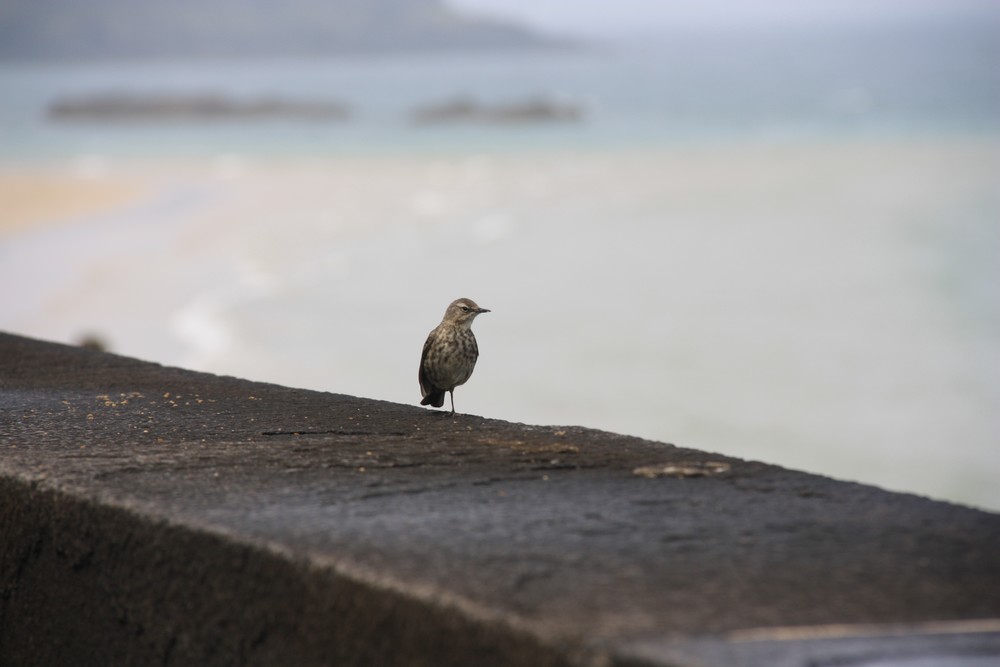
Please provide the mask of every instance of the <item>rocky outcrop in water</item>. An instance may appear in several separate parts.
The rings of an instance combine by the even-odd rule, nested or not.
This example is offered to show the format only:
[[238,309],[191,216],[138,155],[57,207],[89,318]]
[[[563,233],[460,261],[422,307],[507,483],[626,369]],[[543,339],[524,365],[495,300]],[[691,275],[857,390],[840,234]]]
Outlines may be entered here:
[[232,99],[221,95],[195,95],[175,94],[145,95],[112,93],[57,99],[48,108],[48,118],[59,121],[106,121],[110,122],[129,121],[197,121],[238,119],[259,120],[287,118],[321,120],[344,120],[350,116],[350,108],[339,102],[291,100],[269,97],[245,100]]
[[463,97],[418,108],[411,113],[410,120],[415,124],[479,123],[488,124],[503,124],[553,122],[574,122],[582,120],[584,116],[584,109],[580,105],[553,99],[539,98],[496,104],[485,104],[469,98]]

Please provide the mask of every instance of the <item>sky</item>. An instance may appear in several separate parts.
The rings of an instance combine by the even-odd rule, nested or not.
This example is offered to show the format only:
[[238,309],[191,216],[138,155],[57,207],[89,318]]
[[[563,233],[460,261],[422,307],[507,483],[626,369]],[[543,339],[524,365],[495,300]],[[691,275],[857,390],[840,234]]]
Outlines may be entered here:
[[945,20],[949,18],[978,18],[994,22],[1000,35],[1000,0],[701,0],[697,2],[681,0],[447,0],[451,5],[477,14],[514,19],[556,34],[593,37],[648,33],[669,28],[790,25],[912,20]]

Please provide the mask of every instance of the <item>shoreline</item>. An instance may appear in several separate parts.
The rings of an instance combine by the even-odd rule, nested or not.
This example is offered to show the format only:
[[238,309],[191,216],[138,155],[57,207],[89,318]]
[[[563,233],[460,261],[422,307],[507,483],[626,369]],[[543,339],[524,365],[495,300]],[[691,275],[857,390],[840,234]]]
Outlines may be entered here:
[[[953,285],[995,284],[995,267],[980,249],[990,246],[997,199],[991,177],[1000,167],[1000,142],[926,141],[560,152],[556,151],[266,159],[230,155],[204,159],[77,159],[46,169],[0,170],[0,178],[35,176],[55,193],[63,179],[138,188],[137,203],[108,200],[105,209],[25,225],[19,234],[0,233],[1,278],[20,287],[5,301],[0,328],[38,338],[68,342],[91,330],[104,335],[114,352],[199,370],[327,391],[347,391],[405,403],[414,399],[413,359],[442,302],[467,294],[502,314],[483,323],[484,352],[474,389],[462,394],[462,410],[518,421],[573,423],[660,439],[675,439],[722,451],[738,438],[745,450],[731,453],[993,507],[998,504],[980,473],[994,464],[990,417],[976,406],[995,403],[990,325],[977,301],[952,297]],[[644,318],[631,335],[634,345],[622,353],[608,320]],[[623,375],[634,380],[627,401],[606,394]],[[966,442],[961,461],[933,444],[955,438]],[[914,470],[899,468],[912,446],[924,461]],[[573,337],[557,340],[552,308]],[[525,388],[520,367],[533,367],[537,380]],[[522,324],[546,322],[548,334]]]
[[981,136],[953,136],[840,141],[832,139],[767,143],[755,142],[661,145],[584,146],[573,148],[558,146],[517,147],[497,150],[468,148],[452,150],[337,153],[322,155],[296,154],[267,155],[254,153],[174,156],[79,155],[20,161],[0,161],[0,199],[5,205],[0,211],[0,242],[39,229],[49,229],[68,225],[137,204],[175,180],[232,185],[253,176],[281,175],[290,172],[335,172],[349,168],[404,170],[438,165],[487,163],[498,167],[600,160],[653,164],[662,159],[672,164],[689,158],[695,165],[715,160],[752,159],[769,156],[791,156],[819,152],[831,154],[903,152],[912,153],[940,150],[953,151],[1000,152],[1000,134]]

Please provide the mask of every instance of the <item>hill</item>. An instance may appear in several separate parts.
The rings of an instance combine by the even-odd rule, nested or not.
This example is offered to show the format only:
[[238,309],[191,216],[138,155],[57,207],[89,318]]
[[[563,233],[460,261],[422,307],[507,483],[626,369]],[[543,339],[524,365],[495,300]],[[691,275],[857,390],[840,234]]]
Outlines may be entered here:
[[556,45],[554,41],[518,25],[461,14],[440,0],[86,0],[0,0],[0,60],[47,60],[178,57],[296,56],[448,50],[536,48]]

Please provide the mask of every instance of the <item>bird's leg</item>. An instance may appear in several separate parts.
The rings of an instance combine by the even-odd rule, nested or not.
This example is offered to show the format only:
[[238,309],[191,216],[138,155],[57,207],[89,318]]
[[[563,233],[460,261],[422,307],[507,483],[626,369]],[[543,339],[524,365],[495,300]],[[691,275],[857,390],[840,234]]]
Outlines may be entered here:
[[449,393],[451,401],[451,415],[453,416],[455,415],[454,400],[453,390],[450,390]]

